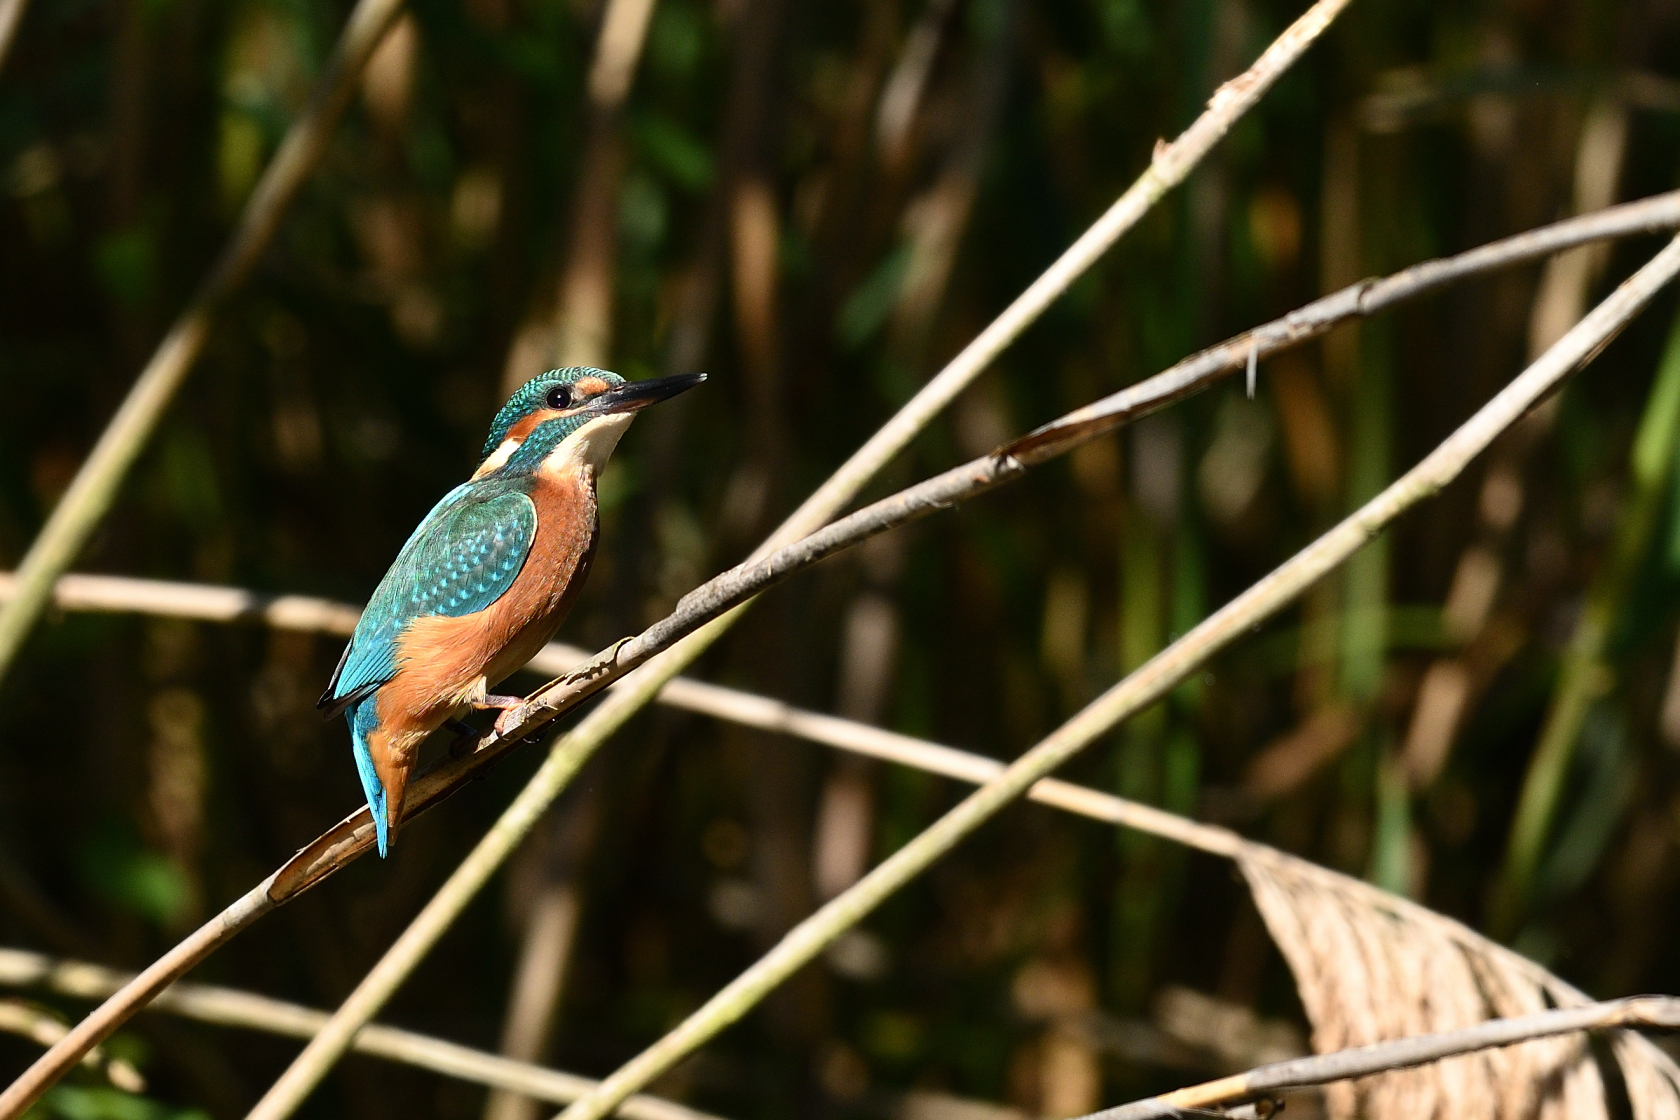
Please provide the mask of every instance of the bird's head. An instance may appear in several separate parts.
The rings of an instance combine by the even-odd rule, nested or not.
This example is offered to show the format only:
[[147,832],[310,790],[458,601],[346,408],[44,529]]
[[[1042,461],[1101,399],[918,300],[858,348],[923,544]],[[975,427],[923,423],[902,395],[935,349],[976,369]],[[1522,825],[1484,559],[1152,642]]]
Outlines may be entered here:
[[521,385],[497,413],[484,446],[481,461],[473,476],[479,478],[506,467],[526,471],[573,462],[598,472],[635,415],[642,408],[678,394],[705,380],[703,372],[629,382],[613,372],[587,367],[570,367],[545,373]]

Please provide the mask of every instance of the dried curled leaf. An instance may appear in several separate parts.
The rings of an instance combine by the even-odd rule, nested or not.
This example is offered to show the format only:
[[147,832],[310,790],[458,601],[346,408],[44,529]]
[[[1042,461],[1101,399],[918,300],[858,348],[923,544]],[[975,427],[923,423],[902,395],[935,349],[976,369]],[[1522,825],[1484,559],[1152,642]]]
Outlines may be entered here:
[[[1290,966],[1313,1029],[1313,1047],[1321,1053],[1411,1035],[1452,1030],[1487,1020],[1591,1003],[1591,999],[1540,966],[1452,920],[1363,883],[1255,845],[1237,857],[1262,918]],[[1579,1035],[1529,1042],[1327,1087],[1326,1098],[1331,1117],[1403,1120],[1474,1116],[1516,1120],[1610,1120],[1604,1080],[1587,1040]],[[1611,1041],[1636,1120],[1680,1120],[1680,1067],[1646,1038],[1624,1030]]]

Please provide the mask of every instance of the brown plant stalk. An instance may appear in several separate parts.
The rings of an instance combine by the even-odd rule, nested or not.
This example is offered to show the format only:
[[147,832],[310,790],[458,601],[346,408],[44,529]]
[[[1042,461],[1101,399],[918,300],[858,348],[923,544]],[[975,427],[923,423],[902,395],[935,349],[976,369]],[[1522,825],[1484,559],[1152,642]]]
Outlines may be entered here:
[[53,583],[71,564],[114,501],[123,480],[205,346],[209,333],[230,295],[243,283],[263,255],[300,188],[321,162],[338,121],[353,96],[363,67],[400,11],[404,0],[358,0],[306,108],[291,126],[247,202],[235,232],[191,301],[171,326],[30,547],[18,569],[15,595],[0,612],[0,676],[4,675],[49,600]]
[[1355,553],[1403,512],[1442,489],[1499,435],[1607,345],[1680,270],[1680,240],[1675,239],[1419,463],[1358,510],[1121,681],[844,892],[794,928],[773,949],[669,1033],[604,1080],[599,1088],[564,1110],[564,1120],[601,1120],[627,1095],[644,1087],[742,1016],[784,980],[814,959],[833,941],[980,826],[1101,735],[1159,699],[1260,622],[1274,614]]
[[[577,1098],[596,1083],[591,1079],[500,1056],[408,1030],[371,1024],[356,1038],[356,1052],[561,1105]],[[252,1029],[288,1037],[309,1038],[329,1018],[326,1012],[247,991],[214,985],[177,984],[161,995],[148,1009],[218,1026]],[[78,999],[100,999],[121,988],[132,975],[90,963],[60,960],[24,950],[0,948],[0,985],[41,990]],[[619,1112],[629,1120],[715,1120],[719,1119],[659,1097],[638,1096],[626,1102]],[[34,1034],[46,1046],[55,1041],[68,1029],[49,1018],[47,1028]],[[131,1082],[118,1086],[136,1092],[144,1087]],[[5,1019],[6,1001],[0,1001],[0,1020]],[[108,1071],[116,1062],[98,1059]]]
[[[855,531],[879,532],[958,499],[951,481],[973,477],[976,494],[1005,480],[991,472],[1007,468],[1012,478],[1025,469],[1191,393],[1245,366],[1251,349],[1263,355],[1316,338],[1338,324],[1486,270],[1523,263],[1589,241],[1680,226],[1679,191],[1535,230],[1447,259],[1423,263],[1384,280],[1362,282],[1187,359],[1164,372],[1051,423],[1016,444],[1016,456],[988,456],[911,489],[922,491],[919,500],[886,499],[846,519]],[[74,1064],[81,1052],[110,1033],[158,992],[225,941],[273,908],[320,881],[371,847],[373,832],[365,807],[346,818],[136,977],[135,981],[96,1010],[24,1076],[41,1078],[27,1089],[38,1093]],[[482,738],[467,755],[451,759],[415,781],[405,820],[454,792],[526,736],[564,711],[553,698],[563,693],[570,708],[634,666],[624,664],[624,642],[533,695],[510,735]],[[306,611],[304,601],[284,597],[260,608],[267,612]],[[772,582],[792,573],[789,568],[774,562],[759,572]],[[887,506],[898,519],[873,522],[864,515]],[[232,613],[258,609],[229,600],[216,608]],[[0,1098],[0,1119],[5,1113],[19,1081]],[[830,536],[826,551],[807,557],[811,564],[838,546]]]
[[28,0],[0,0],[0,67],[2,67],[9,53],[28,5]]
[[1281,1092],[1409,1068],[1456,1056],[1575,1032],[1616,1030],[1634,1027],[1680,1028],[1680,997],[1642,996],[1489,1021],[1457,1030],[1408,1037],[1266,1065],[1238,1074],[1092,1113],[1078,1120],[1151,1120],[1182,1115],[1184,1109],[1203,1109]]
[[[1318,0],[1263,52],[1252,67],[1217,90],[1204,113],[1173,143],[1158,145],[1151,165],[1118,201],[1015,301],[812,494],[756,551],[755,560],[802,537],[837,514],[972,379],[1111,245],[1189,171],[1334,20],[1349,0]],[[647,666],[636,685],[619,690],[550,749],[550,754],[501,817],[360,984],[321,1035],[311,1043],[253,1111],[253,1120],[270,1120],[289,1115],[338,1058],[358,1027],[377,1011],[604,741],[651,700],[661,685],[717,640],[739,617],[745,602],[702,625]]]

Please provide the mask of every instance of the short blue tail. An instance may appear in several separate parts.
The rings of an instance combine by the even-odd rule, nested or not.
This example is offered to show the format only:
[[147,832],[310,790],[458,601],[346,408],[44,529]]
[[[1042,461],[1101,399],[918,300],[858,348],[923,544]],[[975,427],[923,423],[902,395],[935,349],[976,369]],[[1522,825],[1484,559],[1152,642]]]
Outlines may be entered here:
[[375,827],[379,854],[383,858],[387,856],[389,825],[385,791],[374,765],[369,746],[369,738],[377,726],[376,697],[369,696],[350,707],[346,713],[352,736],[355,761]]

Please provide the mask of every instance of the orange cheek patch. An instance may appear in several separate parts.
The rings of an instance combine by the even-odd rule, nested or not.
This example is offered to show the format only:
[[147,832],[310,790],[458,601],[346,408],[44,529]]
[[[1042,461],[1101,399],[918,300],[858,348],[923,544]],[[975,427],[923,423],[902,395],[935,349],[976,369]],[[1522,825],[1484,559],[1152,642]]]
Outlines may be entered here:
[[566,411],[541,409],[521,418],[510,427],[504,439],[523,441],[539,426],[546,421],[569,415]]

